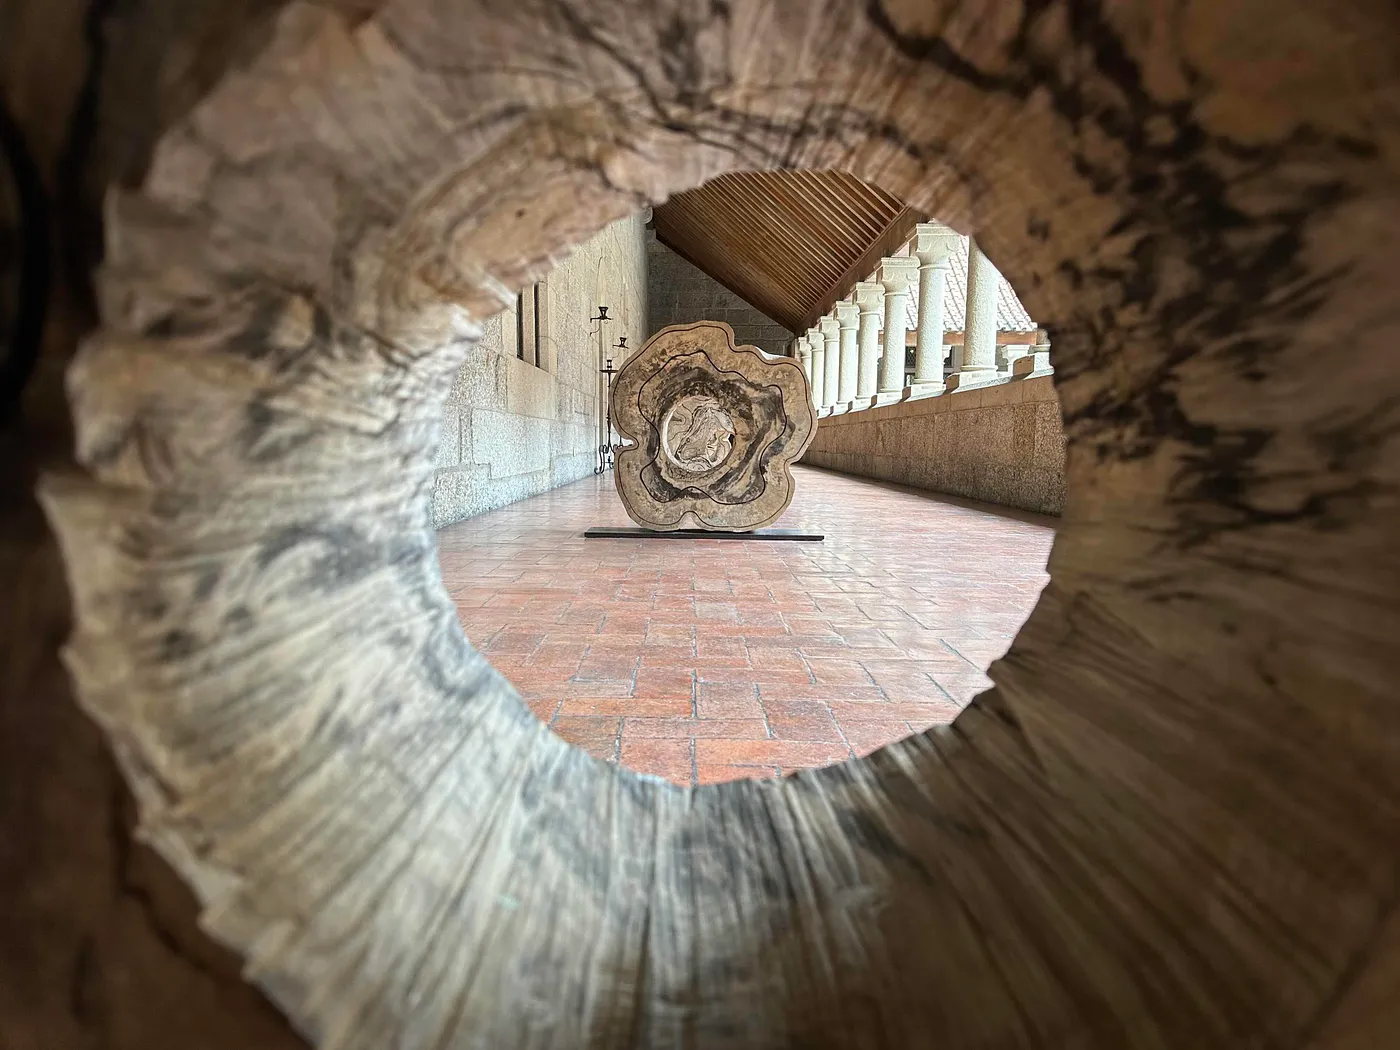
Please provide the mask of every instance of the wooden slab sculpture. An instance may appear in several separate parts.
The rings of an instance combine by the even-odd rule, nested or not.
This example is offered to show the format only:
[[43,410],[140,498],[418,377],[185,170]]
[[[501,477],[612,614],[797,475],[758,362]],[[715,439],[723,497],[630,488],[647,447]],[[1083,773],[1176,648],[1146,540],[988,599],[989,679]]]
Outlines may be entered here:
[[746,532],[774,522],[789,505],[795,488],[790,466],[805,451],[815,434],[816,418],[806,377],[797,362],[768,355],[754,347],[736,347],[731,327],[721,322],[706,321],[664,328],[623,365],[614,382],[611,398],[613,420],[620,433],[634,442],[616,453],[615,484],[628,514],[642,527],[665,531],[687,528]]

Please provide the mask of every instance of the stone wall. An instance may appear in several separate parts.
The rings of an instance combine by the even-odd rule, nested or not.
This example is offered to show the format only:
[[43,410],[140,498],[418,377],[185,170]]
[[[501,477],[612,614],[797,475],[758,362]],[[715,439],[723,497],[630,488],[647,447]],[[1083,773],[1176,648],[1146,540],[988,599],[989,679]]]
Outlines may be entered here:
[[816,437],[802,461],[817,466],[1041,513],[1061,514],[1064,497],[1064,438],[1058,402],[1050,376],[1022,380],[1010,379],[988,386],[819,419]]
[[516,357],[516,315],[513,307],[486,322],[484,335],[456,376],[445,409],[434,490],[433,521],[439,527],[590,475],[598,442],[598,325],[589,321],[601,303],[616,320],[603,327],[608,347],[625,334],[631,347],[641,346],[647,333],[646,249],[641,214],[610,225],[576,251],[542,282],[541,365]]
[[710,320],[726,322],[733,328],[737,345],[754,345],[772,354],[785,355],[793,333],[773,320],[660,242],[653,229],[646,232],[648,307],[648,338],[668,325]]

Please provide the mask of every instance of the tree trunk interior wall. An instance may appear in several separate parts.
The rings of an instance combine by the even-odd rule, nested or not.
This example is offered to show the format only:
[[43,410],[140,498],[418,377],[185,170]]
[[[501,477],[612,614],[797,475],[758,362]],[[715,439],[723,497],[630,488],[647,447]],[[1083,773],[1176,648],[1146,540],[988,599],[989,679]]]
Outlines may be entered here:
[[[40,360],[1,445],[0,776],[0,1045],[9,1048],[330,1047],[1383,1047],[1400,1025],[1395,897],[1400,825],[1400,734],[1397,730],[1400,339],[1396,11],[1383,3],[1149,2],[640,5],[616,3],[131,3],[16,0],[0,16],[0,87],[47,197],[51,262]],[[982,694],[957,721],[855,762],[785,779],[684,790],[597,763],[546,732],[462,636],[436,570],[431,488],[444,399],[484,320],[605,224],[728,169],[842,167],[977,238],[1052,335],[1067,444],[1065,511],[1042,600]]]

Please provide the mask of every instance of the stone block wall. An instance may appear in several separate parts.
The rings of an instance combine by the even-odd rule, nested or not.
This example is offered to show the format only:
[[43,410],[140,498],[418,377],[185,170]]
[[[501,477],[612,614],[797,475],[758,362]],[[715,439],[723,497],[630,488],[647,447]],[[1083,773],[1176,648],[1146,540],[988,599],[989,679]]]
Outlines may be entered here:
[[990,386],[819,419],[815,439],[802,461],[811,465],[1046,514],[1061,514],[1064,500],[1064,437],[1058,401],[1050,376],[1021,380],[1004,380]]
[[771,354],[783,355],[793,334],[659,241],[654,230],[646,230],[648,320],[647,333],[649,337],[668,325],[710,320],[726,322],[734,329],[737,345],[755,345]]
[[604,327],[605,344],[610,347],[624,334],[630,347],[640,346],[647,335],[647,258],[643,217],[639,215],[611,224],[574,253],[542,282],[541,367],[516,357],[516,316],[513,307],[486,321],[484,335],[454,378],[444,411],[433,497],[434,524],[439,527],[582,478],[593,471],[599,435],[598,326],[589,321],[601,303],[615,319]]

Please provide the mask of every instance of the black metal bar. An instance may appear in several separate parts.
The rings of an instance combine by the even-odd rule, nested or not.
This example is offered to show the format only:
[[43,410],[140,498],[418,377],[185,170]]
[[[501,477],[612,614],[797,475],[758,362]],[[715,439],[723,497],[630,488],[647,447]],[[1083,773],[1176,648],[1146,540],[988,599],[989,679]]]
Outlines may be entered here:
[[666,539],[684,539],[755,540],[824,541],[824,534],[784,529],[760,529],[749,532],[731,532],[688,529],[663,531],[634,527],[595,526],[585,530],[584,538]]

